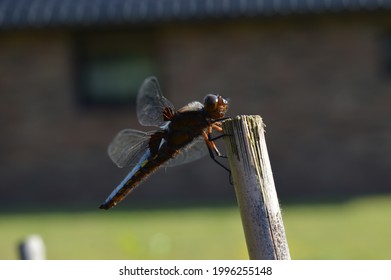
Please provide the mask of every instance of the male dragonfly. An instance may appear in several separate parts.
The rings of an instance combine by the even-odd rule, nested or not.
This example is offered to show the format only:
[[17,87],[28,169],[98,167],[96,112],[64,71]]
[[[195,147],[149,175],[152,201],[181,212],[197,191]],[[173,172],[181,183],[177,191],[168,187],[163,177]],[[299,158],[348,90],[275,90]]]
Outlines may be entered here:
[[143,83],[139,91],[137,99],[137,117],[141,125],[159,127],[159,129],[148,132],[143,132],[131,129],[125,129],[119,132],[108,147],[108,155],[119,168],[128,167],[132,168],[130,172],[121,183],[117,186],[100,207],[107,210],[115,206],[121,201],[134,189],[161,166],[175,166],[201,158],[209,152],[212,159],[229,171],[227,167],[216,160],[215,155],[221,156],[211,136],[214,129],[221,132],[221,122],[228,108],[228,100],[219,95],[207,94],[202,105],[199,101],[192,102],[176,111],[170,101],[162,95],[157,79],[149,76]]

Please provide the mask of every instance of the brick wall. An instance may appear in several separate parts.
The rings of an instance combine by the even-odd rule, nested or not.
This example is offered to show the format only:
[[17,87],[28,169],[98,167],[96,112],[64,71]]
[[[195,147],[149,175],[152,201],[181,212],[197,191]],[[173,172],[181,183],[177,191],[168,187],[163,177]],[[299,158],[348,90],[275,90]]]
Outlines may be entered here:
[[[32,204],[44,202],[55,203],[60,202],[75,203],[94,198],[94,192],[112,183],[101,171],[112,167],[106,156],[106,146],[116,129],[116,123],[123,118],[119,115],[106,110],[86,110],[78,105],[74,84],[74,69],[71,34],[67,32],[55,32],[34,31],[30,32],[12,32],[0,34],[0,107],[1,121],[0,126],[1,136],[0,141],[1,159],[0,177],[2,182],[0,190],[1,203],[10,204]],[[103,189],[101,193],[103,200]]]
[[[278,192],[283,197],[299,198],[305,195],[318,195],[355,194],[389,190],[390,180],[388,174],[391,156],[390,107],[391,77],[384,70],[383,37],[390,23],[387,18],[357,17],[321,17],[290,18],[212,23],[165,24],[153,28],[160,71],[159,75],[164,93],[179,107],[193,100],[200,100],[209,92],[217,92],[231,99],[230,115],[243,114],[260,114],[267,125],[267,141]],[[73,31],[46,31],[0,32],[0,153],[0,176],[2,183],[0,190],[0,200],[2,204],[62,202],[68,205],[87,201],[98,205],[127,172],[119,171],[106,156],[106,147],[116,132],[125,127],[139,127],[132,110],[101,108],[83,108],[77,102],[74,80]],[[151,200],[162,198],[193,199],[224,198],[235,199],[226,172],[207,158],[192,164],[160,171],[132,196],[129,203],[145,198]]]
[[215,90],[231,98],[231,114],[260,114],[267,125],[266,135],[279,194],[295,197],[306,195],[356,194],[388,190],[391,182],[387,170],[391,164],[391,131],[388,124],[391,119],[389,105],[391,101],[391,75],[384,70],[385,51],[383,43],[391,22],[381,17],[326,17],[287,18],[280,21],[266,20],[262,22],[248,22],[240,24],[223,24],[213,27],[201,26],[195,27],[189,32],[186,28],[172,27],[165,34],[165,59],[163,64],[167,72],[168,87],[178,98],[185,93],[194,96]]

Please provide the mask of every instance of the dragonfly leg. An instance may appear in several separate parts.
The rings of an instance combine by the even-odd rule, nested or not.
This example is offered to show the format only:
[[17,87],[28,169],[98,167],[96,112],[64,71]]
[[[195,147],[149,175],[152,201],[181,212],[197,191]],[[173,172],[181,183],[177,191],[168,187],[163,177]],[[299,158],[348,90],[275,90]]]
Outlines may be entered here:
[[216,156],[226,158],[226,156],[221,155],[221,154],[217,148],[213,140],[209,140],[210,136],[209,132],[208,134],[204,131],[203,133],[205,141],[206,142],[210,157],[211,157],[214,162],[215,160],[215,162],[229,173],[229,181],[232,186],[232,181],[231,170],[223,164],[216,159]]
[[215,122],[217,123],[212,123],[208,128],[208,134],[207,132],[208,142],[209,140],[212,144],[212,148],[215,152],[218,157],[227,158],[227,156],[221,154],[214,142],[216,140],[226,136],[230,136],[227,134],[222,134],[215,137],[212,137],[212,135],[213,129],[214,129],[219,132],[222,132],[221,123],[219,122]]
[[210,141],[214,141],[226,136],[230,136],[232,135],[226,134],[222,134],[214,137],[213,138],[211,134],[208,135],[208,140]]
[[231,118],[229,117],[224,117],[222,118],[213,120],[212,123],[215,123],[220,122],[220,124],[222,120],[223,121]]
[[[208,129],[208,132],[209,140],[212,141],[219,139],[226,136],[232,136],[232,134],[227,134],[223,133],[222,125],[223,124],[219,121],[216,121],[211,123]],[[223,134],[213,137],[211,136],[212,132],[213,129],[217,131],[222,133]],[[220,120],[228,119],[229,118],[224,118]]]

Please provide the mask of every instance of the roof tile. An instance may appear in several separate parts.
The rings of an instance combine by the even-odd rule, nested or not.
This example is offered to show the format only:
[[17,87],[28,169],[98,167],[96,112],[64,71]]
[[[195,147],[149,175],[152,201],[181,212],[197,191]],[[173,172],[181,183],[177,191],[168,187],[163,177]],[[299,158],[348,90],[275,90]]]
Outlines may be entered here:
[[112,0],[108,1],[102,0],[0,0],[0,28],[23,28],[33,26],[43,27],[48,26],[73,26],[82,25],[130,23],[156,22],[174,20],[193,20],[210,18],[245,17],[285,14],[331,12],[382,9],[391,9],[391,0]]

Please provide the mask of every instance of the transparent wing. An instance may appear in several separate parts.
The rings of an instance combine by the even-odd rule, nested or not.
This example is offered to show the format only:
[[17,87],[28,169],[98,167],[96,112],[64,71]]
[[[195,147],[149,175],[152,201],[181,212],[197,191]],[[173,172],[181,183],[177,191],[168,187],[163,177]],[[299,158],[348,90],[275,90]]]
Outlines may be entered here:
[[204,139],[202,135],[195,139],[180,151],[180,153],[175,157],[163,165],[166,167],[171,167],[191,162],[201,158],[207,155],[208,154],[208,150]]
[[137,130],[129,129],[124,129],[118,133],[112,141],[108,148],[108,152],[109,156],[116,165],[121,168],[126,167],[133,167],[139,162],[140,158],[144,155],[148,148],[149,139],[152,132],[142,132]]
[[158,81],[155,77],[150,77],[145,79],[139,91],[137,99],[137,116],[140,123],[145,126],[163,126],[166,121],[164,120],[163,115],[163,111],[167,108],[174,112],[174,108],[171,102],[162,95]]

